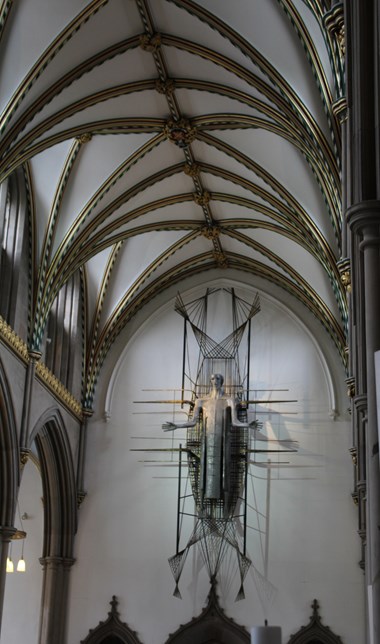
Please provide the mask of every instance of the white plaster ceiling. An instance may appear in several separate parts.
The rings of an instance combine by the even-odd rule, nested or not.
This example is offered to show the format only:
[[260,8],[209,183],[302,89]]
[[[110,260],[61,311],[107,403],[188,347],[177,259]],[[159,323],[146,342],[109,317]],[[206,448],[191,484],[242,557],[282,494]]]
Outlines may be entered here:
[[[31,324],[39,338],[52,303],[62,284],[77,270],[82,269],[86,294],[87,346],[100,366],[110,346],[135,312],[174,283],[179,289],[191,275],[201,275],[205,282],[211,270],[220,277],[241,271],[265,282],[269,293],[274,284],[313,312],[333,339],[340,354],[344,354],[345,293],[339,277],[341,202],[340,179],[340,126],[334,106],[343,94],[342,61],[337,39],[326,28],[326,20],[334,11],[334,0],[108,0],[21,0],[0,3],[1,53],[0,90],[1,110],[1,179],[23,164],[28,181],[34,225],[35,256]],[[176,124],[187,141],[184,148],[173,142]]]

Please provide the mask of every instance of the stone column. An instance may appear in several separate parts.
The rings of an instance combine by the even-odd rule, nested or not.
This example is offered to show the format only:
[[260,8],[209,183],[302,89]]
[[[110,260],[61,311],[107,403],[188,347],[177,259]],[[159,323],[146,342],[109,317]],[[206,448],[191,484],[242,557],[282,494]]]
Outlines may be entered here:
[[12,538],[16,531],[16,527],[6,526],[0,526],[0,633],[1,631],[2,615],[3,607],[5,586],[6,574],[6,560],[8,555],[9,545]]
[[363,327],[361,331],[361,347],[365,348],[364,372],[362,376],[362,383],[367,395],[366,444],[366,490],[367,494],[366,513],[366,577],[368,593],[368,611],[371,642],[380,642],[380,485],[379,458],[379,441],[377,411],[375,365],[375,352],[380,349],[380,233],[380,200],[364,201],[349,208],[347,212],[347,223],[350,228],[358,250],[355,263],[356,279],[353,286],[357,288],[356,297],[363,315]]
[[65,558],[54,556],[39,559],[43,567],[43,587],[41,605],[40,625],[39,644],[65,644],[66,640],[67,612],[67,608],[69,592],[69,575],[71,568],[75,560],[71,558]]
[[20,438],[20,447],[22,451],[28,448],[30,410],[36,365],[41,356],[40,352],[29,351],[29,362],[27,367],[24,391],[23,410],[22,414]]
[[366,518],[367,488],[366,482],[367,470],[367,450],[366,446],[367,424],[367,409],[368,407],[366,394],[361,396],[355,396],[353,407],[353,421],[355,429],[355,444],[354,453],[352,454],[356,472],[354,500],[358,507],[358,533],[361,539],[362,549],[362,555],[359,564],[361,568],[365,571],[365,563],[367,536],[367,522]]
[[76,480],[77,490],[77,497],[78,507],[82,502],[86,495],[84,484],[84,471],[86,451],[87,435],[87,431],[88,419],[92,416],[93,410],[83,409],[82,414],[82,420],[80,430],[78,453],[77,468]]

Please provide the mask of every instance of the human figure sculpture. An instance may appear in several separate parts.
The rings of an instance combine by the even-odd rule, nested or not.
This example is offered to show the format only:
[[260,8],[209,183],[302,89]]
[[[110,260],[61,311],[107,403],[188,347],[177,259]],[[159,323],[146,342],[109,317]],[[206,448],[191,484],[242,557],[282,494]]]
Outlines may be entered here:
[[[230,413],[230,427],[235,428],[246,428],[250,424],[241,422],[237,415],[237,401],[224,395],[223,383],[224,379],[222,374],[216,373],[211,376],[211,388],[207,397],[197,399],[195,405],[192,419],[184,423],[176,423],[168,422],[161,426],[166,432],[177,429],[195,427],[202,415],[203,425],[203,434],[202,438],[203,446],[201,459],[203,499],[216,500],[222,499],[228,484],[226,480],[228,476],[227,470],[230,465],[226,461],[227,450],[225,443],[225,433],[228,427]],[[255,426],[255,421],[250,425]]]

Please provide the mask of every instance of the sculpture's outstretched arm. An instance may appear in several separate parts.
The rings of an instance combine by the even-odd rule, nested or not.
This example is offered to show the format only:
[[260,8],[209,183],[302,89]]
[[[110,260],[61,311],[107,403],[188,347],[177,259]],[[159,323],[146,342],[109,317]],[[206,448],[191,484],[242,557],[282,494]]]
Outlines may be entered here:
[[192,419],[184,423],[175,423],[168,421],[161,426],[164,431],[174,431],[175,429],[184,428],[194,427],[199,419],[200,411],[202,405],[200,400],[197,400],[194,409],[194,414]]
[[248,427],[257,428],[258,424],[259,423],[255,420],[249,423],[247,422],[245,423],[240,421],[237,416],[237,404],[235,400],[232,399],[228,401],[228,405],[230,406],[231,410],[231,423],[233,427],[243,427],[247,428]]
[[169,421],[162,424],[162,429],[165,431],[172,431],[181,428],[186,428],[195,426],[196,422],[192,420],[186,423],[174,423]]

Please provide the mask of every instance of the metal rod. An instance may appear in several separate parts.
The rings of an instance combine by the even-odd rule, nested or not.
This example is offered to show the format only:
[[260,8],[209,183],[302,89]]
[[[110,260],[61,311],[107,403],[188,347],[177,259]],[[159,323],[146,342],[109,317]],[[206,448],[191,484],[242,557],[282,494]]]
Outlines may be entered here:
[[182,454],[182,444],[180,444],[179,449],[179,458],[178,481],[178,491],[177,514],[177,523],[176,546],[176,554],[178,554],[179,547],[180,531],[180,514],[181,492],[181,476]]
[[248,471],[248,452],[246,452],[246,456],[245,458],[246,462],[245,467],[245,476],[244,487],[245,491],[244,500],[244,528],[243,547],[243,551],[244,557],[246,554],[246,546],[247,524],[247,493]]
[[248,325],[248,338],[247,342],[248,346],[247,355],[247,386],[246,393],[247,407],[247,411],[249,407],[249,394],[250,388],[249,390],[250,382],[250,365],[251,343],[251,320],[250,318]]
[[[270,495],[271,473],[271,468],[269,467],[267,469],[267,482],[266,505],[266,519],[265,540],[264,563],[264,573],[265,579],[268,579],[268,567],[269,533],[270,506]],[[270,465],[271,463],[270,459],[266,462]]]
[[[184,322],[183,347],[182,368],[182,384],[181,388],[182,396],[182,401],[184,397],[185,387],[185,375],[186,367],[185,363],[186,359],[186,355],[187,333],[187,321],[185,317]],[[181,404],[181,408],[183,408],[183,401]]]

